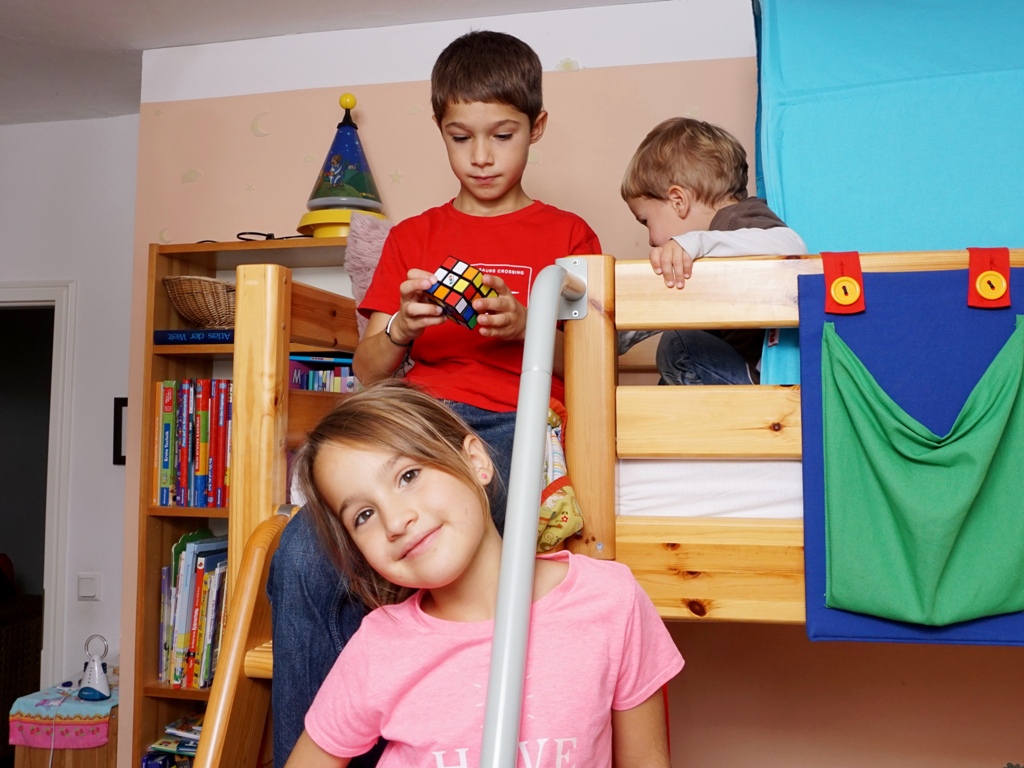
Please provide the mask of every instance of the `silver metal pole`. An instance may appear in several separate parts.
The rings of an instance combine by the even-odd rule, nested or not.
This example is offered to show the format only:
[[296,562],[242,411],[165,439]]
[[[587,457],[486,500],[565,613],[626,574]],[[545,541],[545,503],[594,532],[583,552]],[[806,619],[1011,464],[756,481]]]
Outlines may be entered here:
[[530,297],[515,429],[490,668],[480,766],[484,768],[514,768],[516,764],[537,539],[537,523],[542,487],[542,474],[557,320],[581,316],[585,311],[585,266],[581,260],[569,257],[543,269],[535,280]]

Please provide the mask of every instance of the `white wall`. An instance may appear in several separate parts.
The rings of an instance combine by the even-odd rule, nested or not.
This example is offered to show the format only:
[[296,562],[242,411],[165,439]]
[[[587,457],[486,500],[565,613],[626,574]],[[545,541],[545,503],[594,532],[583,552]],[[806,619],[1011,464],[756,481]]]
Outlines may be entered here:
[[[58,651],[57,682],[81,671],[85,657],[83,643],[92,632],[104,635],[111,645],[107,661],[117,662],[120,650],[121,578],[125,468],[112,464],[112,426],[113,398],[127,395],[128,349],[138,116],[20,125],[0,126],[0,286],[30,281],[73,281],[76,285],[74,328],[73,386],[70,414],[70,460],[68,468],[65,604],[55,608],[64,619],[65,634]],[[77,602],[77,573],[90,572],[102,574],[101,601]]]
[[[664,0],[660,2],[511,15],[369,29],[317,33],[147,51],[143,55],[142,102],[162,102],[316,88],[427,80],[436,55],[457,36],[474,29],[490,29],[516,35],[535,48],[546,71],[573,66],[604,67],[755,56],[751,0]],[[609,99],[609,113],[613,115],[615,100]]]

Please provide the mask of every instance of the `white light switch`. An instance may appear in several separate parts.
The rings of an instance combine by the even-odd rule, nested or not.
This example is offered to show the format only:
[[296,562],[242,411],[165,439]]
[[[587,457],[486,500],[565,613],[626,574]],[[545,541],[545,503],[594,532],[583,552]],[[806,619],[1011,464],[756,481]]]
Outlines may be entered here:
[[101,597],[102,574],[98,573],[78,573],[78,581],[77,596],[79,601],[99,601]]

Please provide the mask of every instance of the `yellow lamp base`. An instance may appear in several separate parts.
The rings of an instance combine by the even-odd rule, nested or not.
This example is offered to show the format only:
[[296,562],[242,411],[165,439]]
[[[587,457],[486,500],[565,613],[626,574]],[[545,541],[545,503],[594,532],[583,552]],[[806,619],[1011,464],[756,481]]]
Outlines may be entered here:
[[297,230],[300,234],[309,235],[315,238],[347,237],[350,227],[351,216],[353,212],[384,219],[385,215],[378,213],[364,210],[327,208],[308,212],[301,217]]

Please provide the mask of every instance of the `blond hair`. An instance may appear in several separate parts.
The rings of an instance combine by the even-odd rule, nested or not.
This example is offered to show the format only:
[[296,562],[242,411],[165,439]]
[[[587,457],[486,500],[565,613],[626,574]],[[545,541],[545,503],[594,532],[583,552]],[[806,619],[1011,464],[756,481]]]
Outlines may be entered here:
[[423,466],[440,470],[463,482],[477,493],[484,513],[490,512],[487,493],[464,449],[466,437],[474,433],[464,421],[437,400],[401,380],[390,379],[347,397],[311,431],[296,456],[295,471],[299,488],[313,517],[318,534],[338,568],[348,579],[350,591],[357,595],[369,609],[399,602],[415,591],[389,583],[370,567],[337,514],[326,501],[317,486],[314,470],[317,457],[322,447],[328,444],[355,449],[385,451],[415,460]]
[[641,198],[665,200],[671,186],[677,185],[691,191],[698,201],[711,206],[730,199],[738,201],[747,197],[748,166],[744,147],[729,133],[720,127],[693,118],[677,117],[664,120],[648,133],[635,152],[626,169],[621,187],[621,195],[625,201]]

